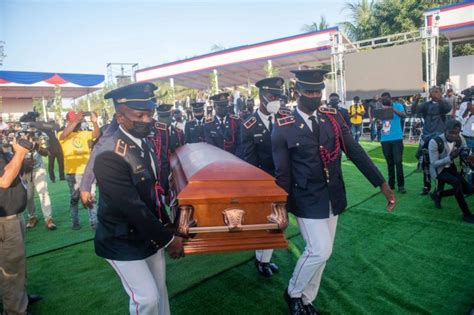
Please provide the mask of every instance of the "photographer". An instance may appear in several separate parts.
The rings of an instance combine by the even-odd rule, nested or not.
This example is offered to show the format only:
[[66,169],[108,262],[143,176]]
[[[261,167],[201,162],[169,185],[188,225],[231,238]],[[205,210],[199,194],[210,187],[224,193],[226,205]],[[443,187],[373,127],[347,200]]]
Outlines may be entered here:
[[21,146],[13,138],[12,146],[14,154],[10,161],[2,150],[0,150],[0,271],[0,292],[2,296],[4,314],[26,314],[28,303],[28,296],[26,290],[26,266],[24,222],[22,218],[22,213],[25,208],[27,200],[27,192],[20,180],[19,173],[28,149]]
[[51,230],[55,230],[56,226],[53,220],[51,204],[46,177],[46,170],[43,161],[43,156],[48,156],[48,146],[49,138],[43,133],[33,126],[37,116],[35,112],[29,112],[21,117],[20,121],[23,125],[23,132],[28,139],[27,140],[35,144],[35,149],[29,152],[24,158],[22,170],[22,179],[27,188],[27,196],[28,222],[25,228],[32,228],[36,226],[38,222],[36,215],[36,209],[34,199],[34,190],[38,193],[44,220],[47,229]]
[[[437,208],[441,208],[441,203],[442,197],[450,196],[454,195],[463,214],[463,220],[468,223],[474,223],[474,217],[470,211],[464,197],[464,193],[470,193],[471,187],[464,178],[458,171],[454,162],[455,159],[460,156],[466,158],[469,154],[469,150],[464,139],[461,135],[461,123],[456,120],[451,120],[446,123],[445,132],[442,134],[430,140],[429,145],[430,169],[431,177],[438,179],[438,189],[430,195]],[[446,182],[454,188],[447,190],[443,189]]]
[[[435,86],[430,89],[430,100],[419,105],[419,97],[416,98],[412,106],[412,113],[421,114],[424,122],[420,143],[419,153],[421,153],[423,148],[427,146],[431,138],[445,131],[446,115],[451,109],[451,105],[442,99],[442,92],[441,87]],[[423,180],[423,186],[422,195],[427,195],[431,189],[431,181],[429,172],[425,169]],[[428,166],[426,162],[423,165]]]

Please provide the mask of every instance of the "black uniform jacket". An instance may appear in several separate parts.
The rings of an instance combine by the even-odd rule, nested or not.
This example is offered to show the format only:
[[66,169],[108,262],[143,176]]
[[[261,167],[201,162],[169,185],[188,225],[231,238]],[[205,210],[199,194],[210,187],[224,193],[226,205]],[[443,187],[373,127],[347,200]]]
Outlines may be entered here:
[[256,112],[242,124],[240,147],[239,152],[240,158],[253,165],[258,167],[273,176],[274,176],[274,166],[272,157],[271,134],[261,119],[259,114]]
[[[97,255],[108,259],[128,261],[144,259],[156,253],[158,249],[163,247],[171,241],[173,233],[166,229],[164,225],[170,222],[163,205],[159,211],[155,189],[156,175],[150,163],[146,163],[142,149],[119,129],[112,136],[104,142],[104,151],[97,156],[94,166],[94,170],[100,194],[98,213],[98,225],[95,237],[95,250]],[[153,162],[158,168],[156,158],[152,151]]]
[[205,139],[206,143],[213,145],[229,152],[236,155],[238,145],[240,140],[240,125],[241,123],[239,118],[232,115],[228,115],[225,119],[225,125],[223,129],[217,117],[207,119],[204,128]]
[[[294,115],[279,119],[272,132],[272,148],[277,182],[289,195],[288,210],[298,217],[315,219],[328,218],[330,211],[330,203],[334,215],[342,213],[347,205],[346,195],[341,166],[341,153],[328,165],[329,177],[329,182],[327,181],[326,174],[320,154],[320,145],[331,152],[335,146],[335,137],[332,124],[326,113],[316,112],[319,125],[319,138],[314,135],[296,110]],[[379,186],[384,182],[384,178],[361,146],[354,141],[341,115],[337,114],[332,115],[343,134],[338,141],[341,148],[350,159],[370,182],[373,186]]]
[[170,155],[173,154],[178,147],[184,145],[184,135],[182,130],[173,126],[167,126],[166,124],[159,122],[155,122],[154,124],[152,140],[154,149],[158,160],[159,183],[167,195],[169,191],[170,160],[169,159]]
[[190,121],[186,122],[185,129],[185,143],[192,143],[205,142],[204,132],[204,128],[205,118],[202,118],[199,125],[198,120],[194,119]]

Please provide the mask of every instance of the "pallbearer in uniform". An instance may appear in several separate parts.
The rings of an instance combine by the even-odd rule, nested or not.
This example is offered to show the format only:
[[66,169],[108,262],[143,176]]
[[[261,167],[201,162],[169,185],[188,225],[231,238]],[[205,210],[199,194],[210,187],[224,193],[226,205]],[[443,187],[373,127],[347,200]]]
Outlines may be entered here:
[[111,91],[104,98],[112,98],[116,109],[116,117],[119,124],[118,130],[103,142],[101,149],[95,160],[94,171],[100,192],[98,216],[98,224],[95,236],[95,250],[97,255],[106,259],[116,272],[130,298],[129,309],[130,314],[170,314],[166,284],[164,248],[172,258],[178,258],[184,255],[182,239],[166,227],[169,219],[156,188],[158,179],[158,163],[147,137],[151,130],[153,113],[156,105],[153,100],[156,87],[151,83],[137,83]]
[[204,131],[206,143],[213,145],[231,153],[236,155],[240,132],[240,121],[238,117],[228,114],[228,101],[229,93],[221,93],[216,95],[215,95],[210,98],[213,102],[216,113],[214,118],[207,119],[204,127]]
[[205,103],[201,102],[195,102],[191,103],[194,119],[186,122],[185,129],[185,143],[192,143],[205,142],[204,131],[204,125],[205,121],[204,114],[204,109]]
[[320,105],[322,92],[324,88],[323,76],[328,71],[320,70],[301,70],[292,72],[296,74],[296,90],[298,94],[298,106],[293,115],[278,119],[272,134],[272,148],[277,182],[289,195],[288,210],[296,216],[299,227],[306,244],[304,252],[299,258],[284,295],[291,314],[318,314],[312,304],[317,295],[323,271],[327,261],[331,255],[336,230],[338,215],[344,211],[347,204],[341,166],[341,153],[344,152],[369,181],[372,185],[380,187],[388,203],[387,208],[390,212],[395,207],[395,197],[381,174],[362,147],[354,141],[341,115],[334,109]]
[[[274,177],[274,166],[272,157],[271,138],[271,134],[275,120],[275,115],[277,115],[280,109],[280,98],[282,91],[282,87],[285,79],[278,77],[262,79],[255,84],[259,89],[260,104],[259,109],[244,121],[241,130],[241,142],[239,152],[239,157],[251,164],[258,167]],[[278,271],[278,266],[270,261],[274,249],[256,250],[256,258],[255,262],[258,272],[264,276],[271,277],[274,273]]]
[[180,146],[184,144],[184,134],[182,130],[172,125],[172,109],[173,105],[167,104],[161,104],[156,109],[158,117],[158,120],[154,122],[151,135],[150,136],[151,143],[153,144],[154,150],[158,160],[158,169],[160,184],[164,194],[168,196],[169,183],[168,179],[170,172],[169,156]]

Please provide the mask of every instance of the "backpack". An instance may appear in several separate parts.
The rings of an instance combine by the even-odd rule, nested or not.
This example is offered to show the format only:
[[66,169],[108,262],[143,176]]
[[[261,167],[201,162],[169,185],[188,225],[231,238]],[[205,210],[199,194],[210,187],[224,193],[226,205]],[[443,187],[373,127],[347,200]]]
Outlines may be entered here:
[[438,152],[440,154],[443,152],[444,148],[444,143],[440,136],[438,135],[436,135],[431,137],[425,141],[421,149],[423,159],[423,163],[426,165],[429,165],[430,163],[429,152],[428,146],[429,148],[429,143],[433,138],[437,144]]

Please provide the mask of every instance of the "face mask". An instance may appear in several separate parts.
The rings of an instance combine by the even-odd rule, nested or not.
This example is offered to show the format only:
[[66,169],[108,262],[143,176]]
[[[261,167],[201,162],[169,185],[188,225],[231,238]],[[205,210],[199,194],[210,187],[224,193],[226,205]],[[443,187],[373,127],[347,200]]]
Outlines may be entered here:
[[391,104],[391,102],[392,101],[388,100],[385,99],[381,101],[382,105],[386,106],[390,106]]
[[216,115],[220,117],[223,117],[227,115],[227,108],[223,107],[217,107],[216,110]]
[[129,133],[133,136],[137,138],[144,138],[150,134],[152,124],[150,123],[134,121],[132,121],[133,125],[131,130],[129,130]]
[[339,102],[340,101],[336,99],[332,99],[329,101],[329,105],[330,105],[335,108],[336,107],[338,107]]
[[278,113],[280,106],[280,101],[271,101],[266,104],[266,109],[270,114],[274,114]]
[[88,123],[86,122],[81,122],[80,126],[80,130],[88,130]]
[[195,115],[197,114],[194,115],[195,119],[200,120],[203,118],[203,114]]
[[314,98],[303,96],[305,95],[300,95],[299,99],[299,103],[303,106],[310,111],[315,111],[321,104],[321,97],[314,97]]

